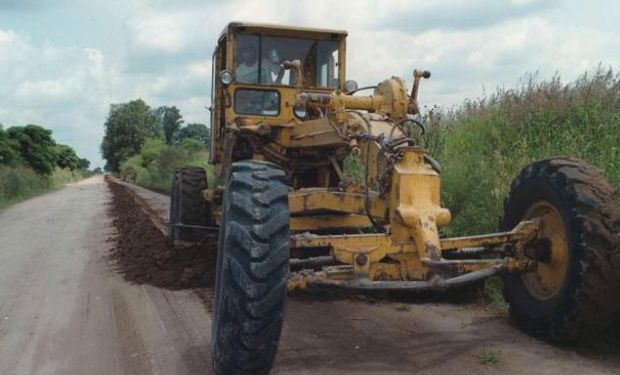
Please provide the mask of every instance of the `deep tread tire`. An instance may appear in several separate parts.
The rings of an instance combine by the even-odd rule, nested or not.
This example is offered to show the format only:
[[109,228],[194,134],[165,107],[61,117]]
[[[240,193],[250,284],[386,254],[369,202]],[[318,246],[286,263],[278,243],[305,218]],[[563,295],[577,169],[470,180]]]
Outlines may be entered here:
[[519,176],[513,181],[510,192],[504,202],[504,215],[501,226],[503,230],[510,230],[521,220],[528,207],[541,200],[552,203],[562,217],[568,244],[568,259],[565,277],[557,294],[548,300],[537,299],[529,293],[520,274],[507,275],[504,279],[504,295],[509,304],[512,317],[525,330],[536,335],[543,335],[555,340],[566,340],[573,341],[602,331],[617,319],[620,308],[620,233],[620,204],[616,199],[614,189],[604,178],[598,169],[581,160],[573,158],[552,158],[533,163],[522,170]]
[[201,191],[207,188],[207,179],[205,169],[197,167],[185,167],[176,169],[172,185],[170,210],[169,231],[169,235],[172,240],[193,241],[200,241],[205,234],[204,230],[186,228],[174,227],[173,223],[200,226],[210,226],[211,222],[211,211],[208,203],[204,198]]
[[259,161],[243,161],[234,163],[224,191],[223,210],[220,231],[213,326],[212,331],[212,350],[214,367],[216,374],[267,374],[271,368],[275,359],[283,321],[289,269],[289,225],[288,188],[285,182],[285,173],[275,164]]

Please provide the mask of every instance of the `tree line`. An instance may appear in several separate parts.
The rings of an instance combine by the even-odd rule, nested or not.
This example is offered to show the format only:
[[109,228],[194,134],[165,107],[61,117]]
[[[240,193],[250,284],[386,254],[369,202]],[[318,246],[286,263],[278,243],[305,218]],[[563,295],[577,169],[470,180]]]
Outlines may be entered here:
[[102,156],[106,161],[105,169],[112,172],[118,172],[122,163],[126,161],[133,156],[139,154],[148,139],[159,139],[169,146],[184,144],[185,140],[192,139],[208,148],[210,135],[210,130],[205,124],[195,123],[183,125],[184,121],[179,109],[174,106],[161,106],[153,109],[141,99],[137,99],[125,103],[111,104],[107,118],[104,124],[105,132],[101,147]]
[[0,165],[9,166],[26,165],[39,174],[48,176],[52,174],[56,168],[75,170],[87,170],[91,163],[86,159],[79,157],[73,148],[67,145],[57,143],[52,136],[52,131],[37,125],[31,124],[24,126],[16,126],[10,127],[5,130],[2,124],[0,124]]

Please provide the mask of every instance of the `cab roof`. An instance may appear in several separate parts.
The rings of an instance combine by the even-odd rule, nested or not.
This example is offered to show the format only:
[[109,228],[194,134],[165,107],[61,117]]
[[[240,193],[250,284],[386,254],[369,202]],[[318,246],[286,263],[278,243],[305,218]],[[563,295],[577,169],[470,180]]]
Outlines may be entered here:
[[220,35],[220,39],[229,33],[236,31],[244,31],[252,33],[265,34],[278,36],[307,37],[322,39],[344,39],[347,35],[347,31],[341,30],[315,28],[311,28],[263,23],[243,22],[232,21],[226,26]]

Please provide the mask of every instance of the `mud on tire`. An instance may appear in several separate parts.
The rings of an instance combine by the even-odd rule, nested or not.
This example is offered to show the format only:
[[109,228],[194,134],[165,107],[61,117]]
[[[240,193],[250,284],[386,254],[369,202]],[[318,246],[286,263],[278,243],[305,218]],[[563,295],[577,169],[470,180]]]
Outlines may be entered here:
[[204,234],[204,230],[178,227],[173,224],[180,224],[200,226],[211,226],[211,211],[208,203],[203,197],[201,191],[207,188],[207,179],[205,169],[197,167],[185,167],[176,169],[172,184],[171,195],[169,229],[169,235],[172,240],[193,241],[200,241]]
[[267,374],[274,363],[282,326],[288,277],[289,234],[288,188],[284,181],[285,173],[274,164],[260,161],[241,161],[233,164],[225,189],[220,233],[212,339],[213,362],[216,374]]
[[510,192],[504,202],[504,215],[501,226],[503,230],[511,230],[524,216],[529,208],[540,202],[548,202],[556,211],[564,228],[563,235],[567,252],[563,278],[559,279],[556,294],[546,298],[538,298],[526,281],[528,276],[516,274],[508,275],[504,278],[504,294],[509,304],[511,315],[521,327],[533,334],[544,335],[556,340],[574,340],[602,331],[617,318],[620,307],[620,231],[620,205],[615,197],[614,189],[602,176],[599,170],[583,161],[575,158],[552,158],[536,162],[523,169],[519,176],[513,181]]

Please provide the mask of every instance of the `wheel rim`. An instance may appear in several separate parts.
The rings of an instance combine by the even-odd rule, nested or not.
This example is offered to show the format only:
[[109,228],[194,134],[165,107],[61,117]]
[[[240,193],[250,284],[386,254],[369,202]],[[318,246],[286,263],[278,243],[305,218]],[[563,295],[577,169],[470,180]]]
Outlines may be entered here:
[[559,211],[551,203],[544,201],[540,201],[531,206],[527,211],[525,215],[526,219],[538,218],[542,219],[543,223],[541,231],[538,238],[546,240],[549,251],[549,256],[544,260],[539,260],[535,271],[521,275],[522,279],[525,286],[532,296],[539,300],[549,300],[556,296],[560,291],[564,283],[568,266],[568,258],[569,244],[567,240],[567,231],[562,217]]

